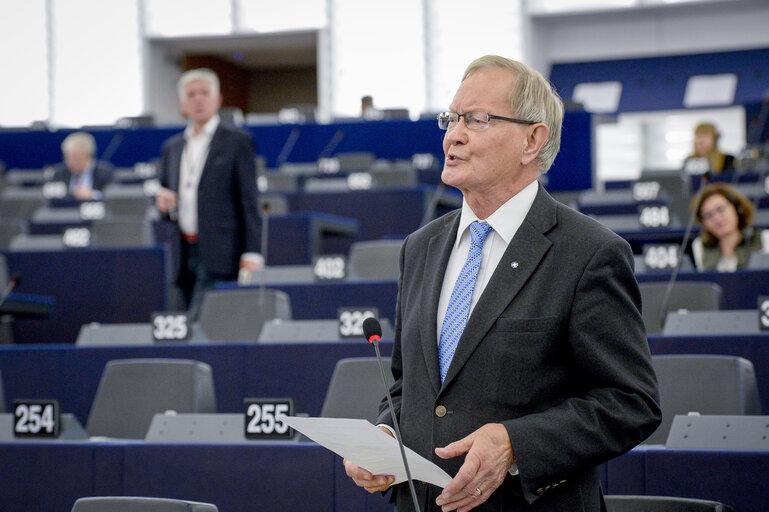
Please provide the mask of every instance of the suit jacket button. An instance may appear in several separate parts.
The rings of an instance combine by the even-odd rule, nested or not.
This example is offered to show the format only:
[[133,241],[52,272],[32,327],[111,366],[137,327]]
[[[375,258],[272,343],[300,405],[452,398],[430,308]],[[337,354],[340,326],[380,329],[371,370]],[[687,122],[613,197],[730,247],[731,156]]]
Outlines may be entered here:
[[435,408],[435,415],[441,418],[445,416],[447,412],[446,406],[440,405]]

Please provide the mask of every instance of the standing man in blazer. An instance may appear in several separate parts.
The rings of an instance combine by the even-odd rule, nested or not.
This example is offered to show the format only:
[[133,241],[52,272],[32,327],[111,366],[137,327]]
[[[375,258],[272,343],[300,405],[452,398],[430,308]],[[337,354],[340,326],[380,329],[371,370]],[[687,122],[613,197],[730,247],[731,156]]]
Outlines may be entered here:
[[[391,391],[405,445],[444,468],[454,479],[443,489],[416,482],[421,511],[605,511],[597,466],[631,449],[652,433],[660,422],[657,386],[640,311],[641,298],[633,272],[633,256],[627,243],[607,228],[553,200],[537,181],[550,167],[559,149],[564,106],[546,79],[525,64],[488,55],[470,63],[449,110],[437,118],[445,132],[443,181],[463,191],[463,208],[438,219],[409,236],[403,244],[392,368],[395,382]],[[384,491],[394,482],[391,475],[374,475],[346,460],[346,470],[356,483],[371,492]],[[414,510],[408,486],[401,483],[392,492],[399,512]],[[379,426],[386,431],[393,421],[385,404],[380,410]]]
[[189,121],[184,132],[171,138],[164,144],[160,170],[162,187],[156,197],[156,207],[178,225],[180,244],[177,282],[193,319],[197,314],[203,294],[218,282],[237,279],[239,268],[246,268],[251,271],[259,269],[260,226],[258,216],[254,144],[249,133],[221,123],[218,113],[222,100],[217,74],[208,69],[195,69],[184,73],[179,79],[178,90],[181,112]]

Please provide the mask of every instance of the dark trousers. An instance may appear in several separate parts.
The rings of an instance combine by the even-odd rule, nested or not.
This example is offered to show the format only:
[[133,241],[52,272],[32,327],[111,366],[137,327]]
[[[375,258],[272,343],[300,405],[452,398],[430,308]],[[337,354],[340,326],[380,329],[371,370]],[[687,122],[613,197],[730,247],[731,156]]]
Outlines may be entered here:
[[181,248],[181,267],[177,281],[177,285],[184,299],[188,312],[188,317],[192,320],[197,320],[205,293],[213,288],[218,282],[235,280],[238,276],[220,274],[208,271],[200,262],[199,243],[188,243],[182,239]]

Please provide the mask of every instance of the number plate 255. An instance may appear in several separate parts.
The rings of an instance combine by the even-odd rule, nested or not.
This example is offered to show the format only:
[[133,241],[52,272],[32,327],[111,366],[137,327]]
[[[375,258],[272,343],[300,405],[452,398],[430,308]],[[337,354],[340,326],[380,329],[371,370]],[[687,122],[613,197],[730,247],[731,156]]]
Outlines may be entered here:
[[294,412],[293,400],[289,398],[277,399],[267,399],[245,398],[244,402],[245,414],[245,438],[254,439],[290,440],[294,434],[292,429],[276,417],[280,416],[291,416]]

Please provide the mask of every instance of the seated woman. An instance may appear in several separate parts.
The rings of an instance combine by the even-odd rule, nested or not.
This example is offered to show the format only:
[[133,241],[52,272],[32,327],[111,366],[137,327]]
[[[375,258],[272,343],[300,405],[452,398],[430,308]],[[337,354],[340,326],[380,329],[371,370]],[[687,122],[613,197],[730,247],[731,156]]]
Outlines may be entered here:
[[762,250],[762,234],[751,225],[755,208],[749,200],[729,185],[718,183],[707,185],[702,191],[700,200],[696,197],[692,202],[692,209],[696,208],[696,218],[703,228],[702,233],[692,242],[692,249],[697,270],[715,270],[726,272],[747,268],[752,253]]
[[734,171],[734,156],[721,152],[718,146],[719,133],[714,125],[710,123],[701,123],[695,127],[693,153],[684,161],[683,168],[688,171],[692,171],[697,174],[710,171],[716,174]]

